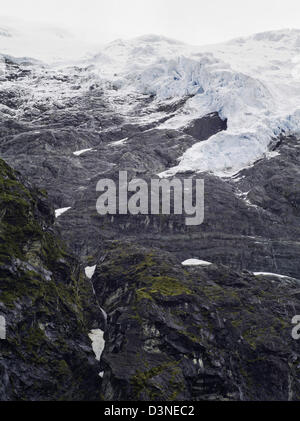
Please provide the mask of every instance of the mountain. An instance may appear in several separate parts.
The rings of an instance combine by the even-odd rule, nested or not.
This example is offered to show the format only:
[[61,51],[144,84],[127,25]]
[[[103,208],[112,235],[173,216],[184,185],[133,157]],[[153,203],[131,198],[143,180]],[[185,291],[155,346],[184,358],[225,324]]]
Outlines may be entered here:
[[[5,316],[7,336],[0,341],[6,382],[2,386],[2,399],[75,399],[134,400],[299,400],[299,343],[292,338],[292,318],[299,313],[300,252],[300,187],[299,186],[299,78],[300,30],[270,32],[230,41],[229,43],[199,47],[151,34],[131,40],[117,40],[71,62],[41,61],[42,58],[25,53],[16,58],[1,36],[5,51],[2,49],[0,73],[0,155],[14,171],[3,163],[0,171],[4,181],[8,177],[15,182],[2,183],[3,194],[14,183],[20,184],[17,190],[12,189],[9,194],[13,202],[19,202],[18,189],[28,185],[29,192],[22,198],[27,213],[21,216],[30,220],[40,234],[35,254],[44,256],[42,260],[29,261],[25,252],[27,243],[31,244],[31,232],[21,232],[25,249],[16,251],[13,247],[5,252],[9,262],[21,261],[16,271],[22,271],[22,264],[53,274],[53,288],[41,310],[32,282],[42,291],[41,279],[31,278],[23,289],[22,276],[8,275],[2,267],[0,316]],[[120,171],[128,170],[128,179],[141,178],[150,183],[153,178],[203,179],[205,185],[205,213],[202,226],[186,226],[184,215],[99,215],[95,207],[99,194],[95,187],[101,178],[118,181]],[[47,396],[34,391],[28,395],[21,386],[12,392],[12,382],[18,381],[13,367],[23,364],[15,348],[9,348],[15,339],[16,320],[24,319],[24,325],[38,329],[45,327],[45,345],[35,341],[21,382],[32,378],[27,373],[31,365],[36,368],[37,384],[44,384],[39,358],[45,346],[51,361],[66,361],[69,373],[60,381],[56,373],[56,364],[46,364],[51,389]],[[61,255],[53,259],[49,248],[44,249],[43,230],[53,230],[54,249],[60,250],[60,237],[65,243],[62,253],[70,263],[61,273]],[[36,188],[47,191],[50,205],[57,212],[54,220],[52,211],[45,204],[42,216],[36,209],[39,199],[31,198]],[[56,350],[52,330],[65,342],[61,322],[64,316],[69,339],[66,356]],[[95,376],[84,393],[77,363],[80,357]],[[88,336],[100,329],[101,353],[98,348],[97,359],[91,358],[92,344]],[[9,207],[10,220],[7,223],[5,201],[0,201],[5,224],[19,221],[19,208]],[[63,289],[58,313],[53,310],[55,284]],[[2,240],[16,241],[11,227]],[[15,297],[12,292],[20,281],[21,293]],[[25,347],[26,334],[17,339]],[[83,300],[79,306],[73,288]],[[5,294],[12,297],[9,303],[5,301]],[[79,268],[86,268],[86,277]]]

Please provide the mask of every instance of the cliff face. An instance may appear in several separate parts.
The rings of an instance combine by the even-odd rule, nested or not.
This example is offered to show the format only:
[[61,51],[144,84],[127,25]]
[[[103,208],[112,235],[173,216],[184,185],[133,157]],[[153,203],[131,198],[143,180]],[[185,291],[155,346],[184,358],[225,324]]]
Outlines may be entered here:
[[[239,136],[231,144],[232,124],[244,123],[242,118],[271,123],[269,103],[242,108],[248,92],[253,100],[266,92],[258,82],[226,68],[211,57],[196,55],[192,62],[186,59],[172,60],[179,47],[166,48],[173,57],[165,70],[165,59],[161,60],[157,71],[151,67],[140,75],[132,72],[131,66],[141,50],[151,59],[160,42],[153,49],[133,47],[128,75],[118,74],[115,60],[111,61],[112,79],[108,81],[100,72],[102,56],[77,66],[49,66],[33,60],[2,57],[5,69],[0,86],[0,155],[9,165],[29,180],[31,185],[0,160],[0,339],[0,395],[3,400],[175,399],[218,400],[299,400],[299,342],[291,338],[292,318],[299,313],[300,229],[299,138],[294,130],[295,116],[276,131],[269,144],[260,151],[258,160],[254,162],[260,139],[266,141],[258,123],[255,139],[243,135],[244,126],[238,127]],[[120,171],[128,170],[128,179],[141,178],[148,182],[173,169],[197,146],[198,154],[202,144],[205,154],[192,157],[192,165],[179,166],[178,179],[201,177],[205,183],[205,220],[201,226],[187,227],[182,215],[97,215],[97,181],[106,178],[118,181]],[[105,346],[100,365],[95,361],[88,332],[99,327],[105,331]],[[192,257],[213,262],[209,266],[183,267],[181,262]],[[83,276],[80,264],[97,268],[91,283]],[[246,159],[244,168],[234,175],[236,154]],[[216,159],[226,167],[222,177],[213,172]],[[55,220],[44,189],[48,192],[49,202],[54,209],[69,208]],[[122,52],[126,45],[116,43],[110,46]],[[99,305],[108,313],[106,328],[103,313]],[[260,270],[274,275],[253,275]],[[213,100],[199,107],[204,98]],[[159,88],[163,78],[163,94]]]
[[205,219],[202,225],[194,228],[186,227],[183,218],[175,216],[131,216],[99,217],[96,212],[97,182],[104,178],[118,180],[119,171],[128,170],[128,179],[142,178],[148,181],[176,165],[185,152],[197,144],[209,143],[210,136],[227,132],[229,121],[222,120],[217,112],[192,120],[186,128],[165,127],[162,123],[187,112],[186,107],[193,95],[165,101],[152,95],[133,93],[125,98],[121,88],[95,77],[94,66],[48,68],[35,63],[6,58],[6,79],[0,87],[0,154],[7,163],[30,179],[31,183],[47,190],[54,209],[72,207],[56,221],[68,246],[87,264],[95,264],[105,239],[130,239],[148,247],[156,247],[176,254],[178,258],[184,260],[195,256],[240,270],[262,271],[283,274],[298,278],[300,270],[299,220],[300,199],[299,170],[300,160],[299,137],[282,133],[270,146],[270,153],[232,177],[220,178],[208,172],[198,174],[193,171],[177,174],[178,178],[199,177],[205,180]]
[[[60,400],[95,399],[99,397],[97,391],[98,379],[97,366],[88,336],[88,332],[97,317],[94,299],[90,284],[84,277],[78,262],[66,250],[53,228],[54,216],[44,192],[33,188],[21,179],[4,161],[0,160],[0,201],[1,205],[0,226],[0,313],[5,323],[3,337],[0,341],[0,400]],[[92,305],[95,310],[89,312]]]
[[104,375],[101,391],[106,400],[296,400],[300,400],[299,366],[300,358],[298,343],[291,336],[291,318],[299,309],[299,283],[291,279],[287,283],[277,278],[256,277],[247,272],[238,273],[224,266],[212,265],[206,266],[184,267],[169,253],[138,247],[129,243],[113,242],[107,245],[107,254],[103,262],[99,265],[93,278],[93,282],[98,300],[108,314],[108,324],[105,336],[106,344],[102,359]]

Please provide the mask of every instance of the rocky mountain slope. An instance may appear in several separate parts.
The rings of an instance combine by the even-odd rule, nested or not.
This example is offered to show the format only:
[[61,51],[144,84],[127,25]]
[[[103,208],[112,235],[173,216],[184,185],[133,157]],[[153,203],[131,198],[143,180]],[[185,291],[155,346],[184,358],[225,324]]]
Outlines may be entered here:
[[[98,53],[72,64],[47,64],[34,59],[3,55],[0,71],[0,156],[12,167],[23,174],[34,185],[48,192],[50,202],[55,210],[68,209],[54,223],[75,260],[64,250],[62,258],[70,262],[61,268],[59,246],[53,259],[49,246],[44,253],[44,233],[40,234],[32,262],[23,250],[6,252],[9,257],[52,273],[52,282],[68,292],[66,303],[54,313],[54,295],[42,301],[50,317],[38,306],[33,317],[23,302],[38,298],[29,283],[26,296],[20,280],[20,295],[1,309],[13,331],[19,316],[28,327],[55,323],[52,328],[61,339],[64,314],[69,325],[67,356],[57,355],[54,360],[64,360],[73,374],[58,382],[53,366],[47,362],[47,375],[55,386],[47,396],[36,391],[31,395],[33,380],[27,380],[26,393],[20,385],[13,393],[8,379],[3,387],[2,398],[46,398],[165,399],[299,400],[299,343],[291,338],[292,317],[299,313],[300,245],[299,238],[300,198],[299,175],[299,80],[298,75],[299,31],[279,31],[208,47],[193,47],[161,37],[149,36],[130,41],[117,41],[101,48]],[[119,171],[127,170],[129,179],[136,177],[149,181],[156,177],[203,178],[205,183],[205,220],[201,226],[187,227],[182,215],[97,215],[97,182],[103,178],[118,180]],[[105,329],[100,305],[108,315],[104,350],[100,364],[93,360],[88,332],[98,327]],[[39,212],[29,199],[35,225],[49,227],[54,218],[46,205]],[[77,363],[82,358],[95,375],[84,392],[77,376]],[[81,276],[78,261],[87,266],[97,268],[92,280],[97,299],[91,294],[89,280]],[[212,262],[210,266],[184,267],[180,263],[193,258]],[[27,366],[35,365],[42,348],[34,342],[32,357]],[[6,307],[21,300],[21,312]],[[55,354],[50,345],[46,327],[45,347]],[[31,232],[24,231],[24,245],[31,237]],[[4,238],[15,239],[13,232],[7,231]],[[13,284],[3,284],[9,296]],[[10,216],[18,219],[18,207]],[[8,374],[7,358],[1,358]],[[14,200],[18,200],[18,192],[13,191]],[[7,275],[15,283],[16,275]],[[103,379],[97,376],[102,369]]]
[[300,400],[299,363],[299,345],[290,336],[290,320],[295,310],[299,311],[299,282],[292,280],[284,282],[275,277],[267,278],[254,276],[246,272],[238,273],[224,266],[211,265],[205,266],[182,266],[172,254],[117,241],[107,245],[107,254],[104,261],[97,268],[93,281],[98,300],[108,313],[108,326],[105,337],[106,344],[102,359],[104,374],[101,390],[106,400],[253,400]]
[[0,165],[0,194],[1,208],[0,231],[0,311],[5,323],[5,332],[0,344],[0,395],[2,400],[89,400],[98,399],[99,378],[97,374],[97,362],[94,357],[88,333],[94,324],[102,320],[101,313],[97,307],[91,285],[87,282],[76,259],[67,252],[53,229],[54,215],[44,192],[33,188],[21,179],[20,175],[16,173],[1,160]]

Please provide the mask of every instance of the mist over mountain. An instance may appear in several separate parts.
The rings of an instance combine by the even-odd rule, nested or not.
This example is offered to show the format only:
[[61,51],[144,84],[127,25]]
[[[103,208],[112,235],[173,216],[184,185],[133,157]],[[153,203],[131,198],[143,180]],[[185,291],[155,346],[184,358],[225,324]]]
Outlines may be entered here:
[[[75,31],[64,28],[58,25],[26,21],[16,18],[0,17],[0,49],[1,53],[11,55],[18,57],[29,57],[48,62],[66,61],[76,59],[88,52],[90,47],[95,48],[93,43],[86,41]],[[102,44],[100,39],[96,44]]]

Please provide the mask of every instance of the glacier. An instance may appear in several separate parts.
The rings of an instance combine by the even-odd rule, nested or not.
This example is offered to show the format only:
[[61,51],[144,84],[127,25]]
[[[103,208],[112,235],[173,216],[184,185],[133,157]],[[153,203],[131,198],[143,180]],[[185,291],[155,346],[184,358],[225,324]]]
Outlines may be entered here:
[[91,59],[94,65],[94,74],[103,80],[109,81],[117,87],[117,95],[124,98],[123,108],[126,113],[126,98],[135,93],[155,95],[157,102],[190,96],[181,110],[174,116],[162,124],[159,128],[180,129],[186,127],[192,120],[217,111],[221,118],[228,121],[228,130],[218,133],[205,142],[198,142],[185,152],[176,166],[160,175],[167,177],[183,171],[210,172],[220,176],[231,176],[268,154],[274,141],[282,134],[298,134],[300,130],[300,30],[284,30],[258,34],[251,37],[236,39],[226,43],[201,47],[191,46],[162,37],[154,36],[147,36],[127,41],[118,40],[102,48],[100,52]]
[[[128,40],[117,40],[105,45],[90,46],[91,52],[82,55],[83,48],[70,34],[46,27],[41,33],[40,41],[47,39],[47,50],[42,56],[38,47],[33,51],[34,43],[29,43],[30,49],[23,53],[32,53],[38,59],[45,59],[48,63],[35,69],[39,86],[24,85],[22,95],[28,96],[28,101],[49,102],[59,106],[66,96],[76,96],[77,91],[69,88],[67,84],[62,88],[59,78],[54,77],[52,82],[43,84],[44,74],[57,74],[61,68],[72,77],[71,54],[66,55],[65,62],[62,58],[64,49],[69,51],[69,44],[73,44],[72,55],[72,65],[84,66],[84,72],[76,75],[81,84],[77,87],[82,91],[88,90],[93,83],[103,87],[109,105],[131,122],[143,125],[164,120],[155,128],[183,130],[193,121],[211,113],[218,113],[221,118],[227,121],[227,130],[219,132],[205,141],[197,142],[183,153],[175,166],[164,171],[160,176],[168,177],[184,171],[209,172],[222,177],[231,177],[265,157],[271,160],[274,155],[273,148],[281,135],[298,134],[300,130],[300,30],[286,30],[266,32],[220,44],[201,46],[190,45],[161,36],[148,35]],[[2,25],[0,36],[0,50],[8,54],[16,54],[21,39],[28,39],[39,32],[40,28],[30,28],[30,33],[21,26],[17,31]],[[185,104],[170,116],[158,109],[161,104],[170,104],[185,98]],[[135,112],[138,102],[143,95],[155,98],[141,114]],[[113,142],[112,146],[122,145],[128,140]],[[12,88],[8,82],[5,89]],[[76,151],[74,155],[80,154],[84,151]],[[58,40],[60,47],[56,49]]]

